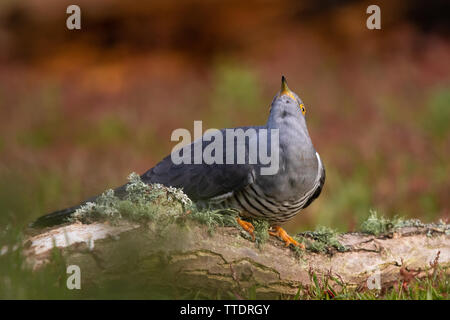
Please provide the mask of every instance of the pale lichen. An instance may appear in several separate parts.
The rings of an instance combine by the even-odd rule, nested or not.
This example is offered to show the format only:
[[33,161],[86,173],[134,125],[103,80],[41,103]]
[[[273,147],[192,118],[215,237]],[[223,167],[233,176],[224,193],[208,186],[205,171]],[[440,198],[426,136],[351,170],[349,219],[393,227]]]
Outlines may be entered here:
[[373,210],[370,210],[370,214],[367,220],[362,223],[360,228],[361,232],[376,235],[382,234],[388,232],[398,226],[403,220],[395,216],[393,219],[388,219],[382,216],[378,215],[377,211]]
[[236,211],[229,209],[218,210],[198,209],[187,195],[180,189],[172,187],[167,187],[161,184],[147,184],[142,181],[139,175],[135,173],[131,173],[128,177],[128,183],[125,189],[126,193],[119,198],[115,195],[114,190],[107,190],[93,202],[89,202],[81,206],[73,215],[72,220],[77,220],[88,223],[94,220],[105,219],[112,223],[116,223],[121,219],[125,219],[137,222],[144,222],[151,221],[155,222],[159,225],[167,225],[171,223],[183,224],[186,219],[191,219],[207,226],[209,231],[213,232],[217,226],[236,226]]
[[437,223],[426,224],[417,219],[410,219],[406,220],[400,217],[396,216],[390,219],[384,217],[380,215],[374,210],[370,210],[370,214],[367,220],[361,223],[360,231],[363,233],[372,234],[377,236],[388,233],[393,232],[401,228],[406,228],[410,227],[419,228],[428,228],[429,232],[428,235],[431,236],[433,232],[438,231],[446,234],[450,234],[450,225],[445,222],[446,221],[441,220]]
[[307,250],[315,252],[328,253],[332,252],[334,249],[340,252],[344,252],[348,249],[340,243],[338,239],[339,234],[336,230],[323,226],[318,226],[315,231],[309,231],[303,232],[297,235],[296,239],[301,242],[305,245]]

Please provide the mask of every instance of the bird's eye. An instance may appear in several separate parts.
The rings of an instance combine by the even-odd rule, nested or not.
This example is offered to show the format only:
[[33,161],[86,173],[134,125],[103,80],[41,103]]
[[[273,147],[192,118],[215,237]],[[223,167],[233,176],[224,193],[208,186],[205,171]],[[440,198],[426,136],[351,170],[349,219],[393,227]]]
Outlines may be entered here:
[[306,110],[303,104],[300,104],[300,108],[302,112],[303,116],[306,112]]

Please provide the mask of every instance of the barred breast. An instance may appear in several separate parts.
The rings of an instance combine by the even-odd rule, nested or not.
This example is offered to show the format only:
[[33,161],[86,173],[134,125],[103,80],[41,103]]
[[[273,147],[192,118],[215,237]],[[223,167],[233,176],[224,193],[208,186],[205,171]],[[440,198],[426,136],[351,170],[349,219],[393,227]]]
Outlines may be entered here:
[[288,221],[301,211],[300,210],[306,208],[315,199],[319,196],[323,187],[325,180],[325,169],[318,153],[316,153],[319,165],[317,175],[312,188],[304,194],[292,199],[280,201],[265,192],[263,186],[260,186],[257,180],[240,190],[234,191],[224,195],[211,199],[206,203],[198,203],[202,207],[207,206],[211,208],[222,209],[229,208],[233,208],[238,210],[242,216],[246,217],[263,219],[268,221],[272,225],[278,225]]

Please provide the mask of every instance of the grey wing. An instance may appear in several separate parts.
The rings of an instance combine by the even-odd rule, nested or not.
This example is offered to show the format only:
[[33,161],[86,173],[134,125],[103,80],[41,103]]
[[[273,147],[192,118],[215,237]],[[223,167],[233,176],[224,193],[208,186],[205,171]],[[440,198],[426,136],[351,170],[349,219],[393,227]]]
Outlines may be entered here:
[[[168,186],[180,188],[194,201],[211,199],[212,198],[226,195],[243,188],[253,182],[255,165],[243,164],[193,164],[193,158],[190,164],[183,163],[179,164],[175,164],[172,160],[170,154],[154,167],[142,175],[141,178],[145,183],[159,183]],[[223,163],[225,163],[226,157],[226,149],[224,144]],[[207,145],[213,141],[203,142],[203,150]],[[194,143],[190,145],[192,157],[194,150]]]
[[204,200],[227,194],[245,187],[252,182],[252,169],[247,165],[221,165],[215,164],[211,165],[199,164],[174,164],[169,156],[165,158],[154,167],[142,175],[141,178],[145,183],[157,183],[182,189],[193,201]]

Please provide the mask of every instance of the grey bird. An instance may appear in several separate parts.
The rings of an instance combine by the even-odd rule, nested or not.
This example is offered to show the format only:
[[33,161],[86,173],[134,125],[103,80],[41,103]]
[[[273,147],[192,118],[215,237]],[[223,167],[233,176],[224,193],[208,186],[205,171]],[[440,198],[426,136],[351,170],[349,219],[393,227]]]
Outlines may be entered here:
[[[267,220],[271,226],[270,234],[281,238],[288,245],[303,246],[285,232],[280,225],[292,218],[319,196],[325,181],[325,168],[311,141],[305,119],[306,109],[301,99],[288,88],[284,75],[281,81],[281,89],[275,96],[272,102],[269,117],[266,124],[262,126],[233,128],[247,132],[246,139],[240,141],[236,136],[227,139],[226,129],[220,130],[223,150],[223,161],[210,164],[194,162],[195,148],[203,150],[218,138],[202,138],[177,151],[184,159],[193,160],[175,164],[171,155],[167,156],[154,167],[141,175],[142,181],[148,184],[158,183],[167,186],[181,188],[199,208],[233,208],[240,212],[237,222],[253,236],[254,227],[250,222],[242,220],[241,218],[255,218]],[[251,163],[251,141],[259,143],[264,141],[268,148],[267,155],[278,151],[278,170],[273,174],[263,174],[261,169],[268,167],[267,162],[262,162],[260,158]],[[89,201],[95,201],[95,196],[76,206],[61,210],[39,218],[31,225],[37,227],[54,225],[66,221],[77,208]],[[262,135],[263,130],[269,133],[272,129],[278,132],[278,149],[272,148],[272,135]],[[124,195],[126,185],[115,189],[115,194],[120,197]],[[238,161],[239,152],[244,152],[244,163]]]

